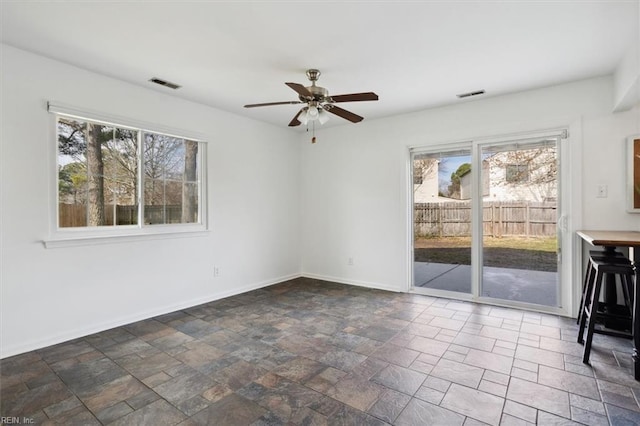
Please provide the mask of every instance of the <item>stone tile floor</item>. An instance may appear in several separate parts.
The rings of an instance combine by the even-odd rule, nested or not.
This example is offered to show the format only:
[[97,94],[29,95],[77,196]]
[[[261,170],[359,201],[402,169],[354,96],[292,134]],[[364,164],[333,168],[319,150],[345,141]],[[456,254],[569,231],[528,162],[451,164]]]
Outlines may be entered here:
[[150,319],[0,361],[0,416],[32,419],[32,424],[193,425],[503,425],[640,424],[640,383],[631,378],[630,341],[595,335],[591,367],[581,363],[582,346],[576,343],[577,327],[574,320],[548,315],[411,294],[393,293],[307,279],[295,280]]

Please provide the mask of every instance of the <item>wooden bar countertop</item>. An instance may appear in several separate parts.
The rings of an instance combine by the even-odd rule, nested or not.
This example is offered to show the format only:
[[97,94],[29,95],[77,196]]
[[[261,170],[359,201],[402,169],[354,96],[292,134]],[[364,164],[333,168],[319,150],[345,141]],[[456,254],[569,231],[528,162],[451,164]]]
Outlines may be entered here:
[[577,231],[577,234],[587,242],[595,246],[635,247],[640,247],[640,231],[594,231],[586,230],[584,231]]

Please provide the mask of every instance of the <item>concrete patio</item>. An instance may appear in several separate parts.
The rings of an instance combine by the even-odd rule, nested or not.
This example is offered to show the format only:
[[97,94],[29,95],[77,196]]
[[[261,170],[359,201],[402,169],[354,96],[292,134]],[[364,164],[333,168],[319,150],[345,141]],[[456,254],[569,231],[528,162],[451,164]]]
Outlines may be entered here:
[[[483,287],[482,296],[486,297],[530,303],[548,306],[558,306],[557,296],[558,290],[557,273],[541,271],[507,268],[490,267],[483,267]],[[414,262],[414,287],[437,289],[465,293],[471,293],[471,265],[419,262]]]

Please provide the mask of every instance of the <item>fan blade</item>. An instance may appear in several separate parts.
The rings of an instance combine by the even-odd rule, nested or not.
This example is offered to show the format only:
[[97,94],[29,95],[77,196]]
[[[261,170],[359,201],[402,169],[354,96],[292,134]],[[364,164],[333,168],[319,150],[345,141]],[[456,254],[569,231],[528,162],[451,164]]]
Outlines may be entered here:
[[334,105],[333,105],[329,108],[325,108],[327,111],[345,119],[354,123],[361,122],[364,118],[344,109],[341,108]]
[[347,94],[331,96],[332,102],[344,102],[365,101],[376,101],[379,99],[377,94],[373,92],[366,92],[362,93]]
[[299,104],[303,102],[299,101],[283,101],[281,102],[262,103],[256,104],[252,104],[244,105],[245,108],[249,108],[267,106],[277,105],[294,104]]
[[298,126],[302,123],[297,119],[304,110],[304,108],[302,108],[294,117],[288,125],[288,126],[293,127]]
[[296,83],[286,82],[288,83],[284,83],[298,93],[301,97],[312,99],[313,97],[312,93],[309,92],[306,87],[300,84]]

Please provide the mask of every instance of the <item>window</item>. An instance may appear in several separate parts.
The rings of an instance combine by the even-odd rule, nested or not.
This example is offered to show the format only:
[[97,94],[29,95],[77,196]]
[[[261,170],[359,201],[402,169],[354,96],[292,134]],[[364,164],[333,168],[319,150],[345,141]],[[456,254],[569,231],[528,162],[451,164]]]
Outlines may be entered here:
[[180,223],[193,223],[198,221],[198,164],[197,160],[198,146],[197,142],[154,133],[144,132],[142,136],[144,199],[144,223],[148,225],[157,224]]
[[205,146],[203,142],[153,131],[57,113],[56,119],[57,163],[57,227],[58,231],[80,229],[96,231],[129,230],[158,229],[158,225],[203,225],[203,153]]
[[529,181],[529,168],[527,164],[507,164],[506,167],[505,179],[507,183],[525,183]]

